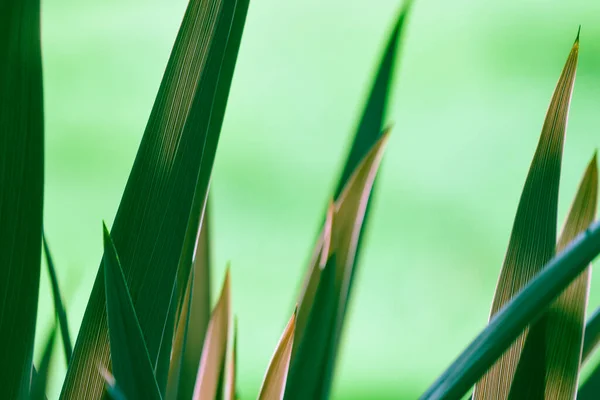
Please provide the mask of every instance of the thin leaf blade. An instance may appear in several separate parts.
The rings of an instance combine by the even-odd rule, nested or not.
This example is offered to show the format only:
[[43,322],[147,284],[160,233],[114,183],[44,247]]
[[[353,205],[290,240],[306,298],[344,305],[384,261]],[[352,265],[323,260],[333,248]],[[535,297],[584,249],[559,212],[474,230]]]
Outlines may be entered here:
[[53,351],[53,349],[56,333],[56,326],[53,326],[47,339],[37,373],[33,375],[31,392],[29,398],[31,400],[46,400],[46,390]]
[[114,377],[125,396],[129,399],[139,399],[158,400],[162,399],[144,339],[127,285],[115,246],[105,225],[104,227],[104,268],[107,316],[111,356]]
[[[498,282],[491,312],[492,317],[499,310],[535,276],[552,257],[555,251],[558,193],[563,147],[570,101],[575,78],[579,47],[579,36],[577,36],[555,90],[549,106],[536,151],[525,183],[513,225],[508,247]],[[487,373],[475,387],[473,399],[483,399],[495,396],[502,398],[508,397],[512,381],[519,362],[528,332],[526,331]],[[538,361],[544,359],[541,353],[543,346],[526,353],[531,362],[529,383],[540,382],[533,391],[543,392],[545,365]],[[534,336],[538,338],[544,334],[533,332]]]
[[295,311],[285,328],[273,355],[270,362],[259,393],[258,400],[282,400],[285,392],[288,373],[293,346],[296,317],[296,311]]
[[203,349],[193,395],[193,400],[210,399],[214,399],[218,391],[219,381],[222,374],[225,358],[228,340],[229,328],[231,324],[231,302],[230,273],[228,267],[219,299],[216,304],[213,311],[205,339]]
[[8,0],[0,2],[0,52],[3,56],[0,65],[0,246],[0,339],[0,385],[4,397],[13,398],[27,396],[30,386],[40,273],[43,204],[44,164],[44,137],[42,73],[40,35],[40,0]]

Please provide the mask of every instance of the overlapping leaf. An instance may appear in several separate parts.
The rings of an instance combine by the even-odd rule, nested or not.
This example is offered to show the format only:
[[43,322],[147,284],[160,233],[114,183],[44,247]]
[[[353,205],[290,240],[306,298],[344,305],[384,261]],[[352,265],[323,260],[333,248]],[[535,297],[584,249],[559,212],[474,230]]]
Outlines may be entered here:
[[195,400],[214,399],[218,390],[219,381],[223,371],[229,334],[229,330],[231,326],[231,312],[230,273],[228,267],[220,296],[214,308],[209,324],[205,338],[203,349],[194,389],[193,398]]
[[[152,365],[156,362],[182,250],[193,246],[197,228],[188,235],[190,219],[199,221],[203,210],[218,139],[245,18],[246,0],[190,0],[132,170],[113,225],[112,236],[125,268],[125,274],[146,343]],[[103,288],[103,275],[99,274],[96,279],[80,330],[61,396],[64,399],[99,399],[104,389],[102,379],[94,372],[97,364],[107,365],[109,360]]]
[[[575,76],[579,46],[579,37],[577,37],[559,80],[550,104],[539,141],[520,200],[503,266],[500,275],[491,311],[492,316],[499,310],[533,277],[540,271],[542,267],[554,254],[556,243],[556,227],[558,194],[563,146],[566,129],[568,112]],[[544,392],[545,370],[544,356],[545,346],[532,347],[522,358],[522,351],[528,332],[525,332],[487,373],[477,385],[474,391],[473,399],[500,398],[507,398],[518,363],[523,363],[529,375],[528,383],[536,386],[531,390]],[[543,332],[538,333],[534,330],[531,334],[536,338],[545,337]],[[533,342],[540,345],[540,339]]]
[[55,310],[58,318],[66,361],[68,366],[72,353],[72,348],[66,311],[64,307],[54,264],[45,235],[43,235],[43,247],[51,283]]
[[555,257],[543,267],[541,272],[534,278],[493,317],[488,325],[469,345],[462,353],[419,399],[425,400],[442,399],[461,399],[471,388],[522,333],[524,329],[542,315],[553,301],[588,267],[590,262],[600,253],[600,222],[595,222],[567,246],[565,250]]
[[3,0],[0,4],[0,233],[0,368],[0,385],[3,397],[12,399],[27,395],[30,385],[40,274],[43,198],[43,101],[40,38],[40,0]]
[[[529,395],[534,398],[536,391],[540,391],[539,396],[548,399],[561,399],[574,398],[577,390],[585,317],[591,271],[591,266],[572,283],[550,307],[540,321],[531,327],[524,348],[521,362],[519,363],[511,391],[511,398]],[[575,237],[586,229],[595,220],[598,185],[598,174],[595,155],[585,173],[557,244],[557,252],[562,251]],[[528,362],[523,362],[527,353],[538,346],[542,347],[540,353],[545,356],[545,369],[541,370],[540,383],[530,375],[539,368],[527,366]],[[529,363],[542,361],[529,358]]]
[[54,325],[47,339],[39,366],[37,370],[34,369],[31,391],[30,392],[29,400],[46,400],[46,390],[50,367],[50,363],[52,358],[54,342],[56,333],[56,328]]
[[295,311],[285,328],[270,362],[259,393],[258,400],[282,400],[285,392],[288,373],[293,346],[296,317]]
[[227,346],[225,368],[224,373],[223,396],[223,400],[235,400],[237,397],[237,341],[237,319],[234,319],[233,329],[233,333]]
[[586,362],[600,341],[600,308],[598,308],[588,320],[586,323],[585,330],[584,340],[582,352],[582,364]]
[[[312,312],[321,314],[316,305],[316,295],[321,285],[314,282],[323,280],[320,268],[313,267],[313,271],[307,281],[307,287],[300,303],[300,312],[304,313],[307,308],[306,304],[310,305],[309,317],[303,316],[305,326],[299,340],[303,344],[309,338],[316,343],[325,343],[321,353],[301,354],[301,343],[294,352],[292,364],[293,373],[288,381],[291,388],[286,393],[287,400],[300,393],[299,386],[303,386],[303,391],[315,398],[328,398],[339,340],[342,330],[358,240],[364,218],[366,207],[388,137],[387,132],[376,143],[359,165],[335,203],[326,220],[331,220],[331,237],[328,238],[328,221],[325,226],[322,242],[324,246],[329,245],[327,268],[333,269],[334,278],[331,292],[324,296],[330,296],[333,300],[322,300],[332,302],[333,311],[332,320],[325,321],[319,326],[312,326],[315,332],[308,332]],[[303,376],[303,372],[296,365],[296,358],[303,360],[307,358],[315,361],[302,361],[313,365],[313,369],[320,370],[319,379],[310,379]],[[311,300],[307,295],[315,292],[315,299]],[[324,255],[315,256],[322,260]],[[331,260],[336,262],[329,266]]]
[[139,399],[158,400],[162,399],[144,339],[127,285],[115,246],[105,225],[104,228],[104,275],[108,329],[110,341],[110,349],[114,378],[127,399]]

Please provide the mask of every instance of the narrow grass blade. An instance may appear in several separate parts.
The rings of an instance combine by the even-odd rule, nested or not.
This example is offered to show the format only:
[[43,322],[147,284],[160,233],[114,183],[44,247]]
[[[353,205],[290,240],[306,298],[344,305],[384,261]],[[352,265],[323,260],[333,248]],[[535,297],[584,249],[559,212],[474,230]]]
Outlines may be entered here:
[[[531,326],[525,343],[523,352],[516,371],[514,380],[510,393],[510,398],[521,398],[525,396],[532,398],[559,399],[571,399],[575,397],[578,382],[585,317],[585,309],[587,305],[591,267],[588,267],[560,296],[537,323]],[[595,154],[585,173],[557,244],[557,252],[562,251],[575,237],[586,229],[595,220],[598,188],[598,173]],[[545,357],[545,364],[541,363],[539,358],[525,357],[528,355],[535,356],[537,346],[541,347],[538,353]],[[533,374],[540,374],[538,378]]]
[[497,313],[493,316],[488,325],[469,345],[462,353],[419,399],[460,399],[484,374],[521,334],[526,327],[542,315],[553,301],[587,268],[589,264],[600,252],[600,222],[594,222],[559,254],[543,267],[540,273],[535,277]]
[[231,305],[230,282],[230,273],[228,267],[219,299],[213,311],[205,339],[203,349],[193,395],[194,400],[214,399],[218,391],[219,380],[222,374],[228,340],[229,328],[231,324]]
[[175,282],[170,300],[168,312],[159,349],[156,363],[154,369],[157,382],[162,396],[165,398],[167,390],[168,378],[171,365],[171,356],[173,348],[173,344],[175,325],[175,319],[177,311],[177,297],[178,291],[177,282]]
[[3,397],[9,399],[27,395],[30,385],[40,274],[44,176],[43,99],[40,36],[40,0],[3,0],[0,4],[0,113],[0,250],[0,337],[0,385]]
[[296,310],[288,323],[281,337],[270,362],[259,393],[258,400],[283,400],[284,396],[294,339],[294,334],[296,318]]
[[235,318],[233,325],[233,333],[227,346],[226,357],[226,361],[224,375],[223,400],[236,400],[237,392],[236,386],[237,382],[237,331],[238,327],[237,318]]
[[193,264],[194,278],[192,302],[188,327],[188,332],[182,362],[179,384],[179,399],[188,400],[192,397],[204,341],[211,313],[210,268],[210,209],[207,202],[206,210],[199,231]]
[[182,366],[184,354],[187,349],[186,345],[189,336],[190,308],[193,300],[192,289],[195,281],[194,272],[192,269],[184,296],[184,301],[179,320],[176,328],[168,377],[167,391],[166,400],[182,398],[179,393]]
[[[542,266],[554,255],[556,244],[556,227],[558,194],[563,146],[566,129],[568,113],[577,64],[579,45],[579,36],[577,36],[557,85],[549,107],[538,144],[523,190],[517,211],[507,251],[498,282],[492,306],[491,315],[496,313],[531,279],[540,271]],[[475,400],[493,397],[504,398],[508,396],[510,388],[522,351],[527,333],[525,332],[487,373],[477,385],[472,396]],[[528,352],[535,365],[535,369],[531,371],[532,376],[544,376],[545,366],[539,361],[545,359],[540,353],[543,346]],[[540,377],[539,382],[545,381]]]
[[[351,175],[366,156],[370,150],[380,139],[386,130],[384,126],[384,121],[397,54],[404,28],[412,6],[413,0],[405,0],[394,27],[390,35],[364,110],[359,124],[339,182],[335,192],[334,199],[338,200]],[[357,239],[355,256],[348,283],[348,292],[351,292],[364,237],[364,233],[367,229],[374,189],[376,185],[376,180],[373,184],[372,194],[367,201],[362,226]],[[347,296],[346,303],[351,298]]]
[[588,320],[586,323],[585,330],[583,347],[582,354],[582,364],[584,364],[597,346],[600,341],[600,308],[598,308]]
[[326,216],[324,227],[319,237],[304,280],[303,288],[298,300],[298,312],[296,320],[295,337],[292,355],[296,353],[298,345],[302,341],[310,313],[313,307],[318,286],[320,281],[321,273],[327,262],[330,251],[331,233],[331,229],[334,211],[334,204],[330,202]]
[[335,274],[336,258],[333,254],[321,271],[313,303],[306,322],[305,332],[298,344],[294,346],[293,356],[290,363],[289,371],[286,383],[285,400],[318,399],[323,380],[323,371],[326,365],[327,349],[330,339],[336,310],[335,285]]
[[54,326],[51,330],[46,342],[39,367],[38,371],[33,375],[32,386],[29,398],[31,400],[46,400],[46,390],[53,350],[56,333],[56,327]]
[[[186,234],[190,220],[202,214],[222,121],[245,18],[241,17],[237,10],[247,6],[247,0],[190,0],[167,67],[112,228],[112,235],[125,269],[125,274],[153,366],[156,361],[178,267],[182,253],[195,238],[196,228],[191,236]],[[103,274],[98,274],[82,323],[61,395],[62,399],[92,400],[100,398],[105,386],[98,375],[93,372],[98,364],[109,365],[108,340],[103,289]]]
[[69,328],[66,311],[64,307],[54,264],[45,234],[43,236],[43,247],[47,265],[48,267],[48,271],[51,282],[54,305],[58,318],[66,361],[69,365],[72,353],[72,346],[69,332]]
[[588,378],[581,386],[578,391],[577,396],[577,400],[597,400],[600,396],[600,363],[594,369]]
[[144,339],[127,285],[115,246],[105,225],[104,227],[104,268],[108,330],[110,338],[110,349],[114,376],[123,392],[128,399],[162,399],[157,383]]

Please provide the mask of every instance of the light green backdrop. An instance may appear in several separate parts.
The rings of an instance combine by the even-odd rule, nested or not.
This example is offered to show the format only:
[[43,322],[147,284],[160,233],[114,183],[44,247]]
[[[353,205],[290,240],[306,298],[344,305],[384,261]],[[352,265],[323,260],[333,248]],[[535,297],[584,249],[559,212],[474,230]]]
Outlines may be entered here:
[[[336,399],[416,398],[485,325],[519,196],[536,144],[549,100],[579,25],[583,24],[580,62],[566,144],[561,188],[559,226],[587,162],[600,142],[600,2],[593,0],[417,0],[408,25],[388,119],[395,124],[385,159],[343,345],[334,391]],[[219,289],[226,261],[232,261],[234,310],[239,319],[239,369],[242,398],[253,399],[282,328],[293,309],[293,299],[325,206],[334,185],[386,37],[401,4],[399,0],[252,0],[216,161],[212,185],[215,264],[213,287]],[[68,307],[72,335],[76,334],[101,257],[101,220],[112,221],[186,5],[186,0],[43,0],[43,40],[46,129],[46,177],[45,224]],[[44,273],[38,330],[40,344],[51,322],[51,299]],[[600,304],[600,278],[594,278],[590,308]],[[60,391],[61,371],[54,374],[51,399]],[[57,351],[56,366],[63,362],[61,353]]]

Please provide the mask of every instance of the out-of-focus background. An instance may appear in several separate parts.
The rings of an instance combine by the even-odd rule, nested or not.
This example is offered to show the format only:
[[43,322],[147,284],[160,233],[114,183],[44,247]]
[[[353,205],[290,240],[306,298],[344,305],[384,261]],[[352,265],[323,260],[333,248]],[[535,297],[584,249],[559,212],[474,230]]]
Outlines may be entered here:
[[[387,120],[395,124],[385,157],[345,334],[333,396],[338,399],[409,399],[417,397],[485,325],[517,204],[553,89],[580,24],[582,28],[580,62],[571,111],[562,172],[559,227],[584,169],[600,140],[600,2],[591,0],[417,0],[407,26]],[[212,183],[214,251],[213,294],[219,290],[226,262],[231,260],[234,310],[239,319],[239,372],[242,398],[255,397],[272,351],[293,308],[294,298],[327,202],[336,181],[384,43],[400,7],[402,0],[252,0],[219,146]],[[101,219],[112,222],[186,5],[186,0],[43,0],[43,42],[46,126],[46,172],[45,225],[68,308],[72,335],[76,334],[101,257]],[[40,296],[39,344],[52,322],[52,305],[45,272]],[[600,304],[600,278],[593,279],[590,309]],[[59,393],[62,376],[59,368],[52,378],[51,399]],[[56,351],[56,367],[63,363],[61,351]]]

